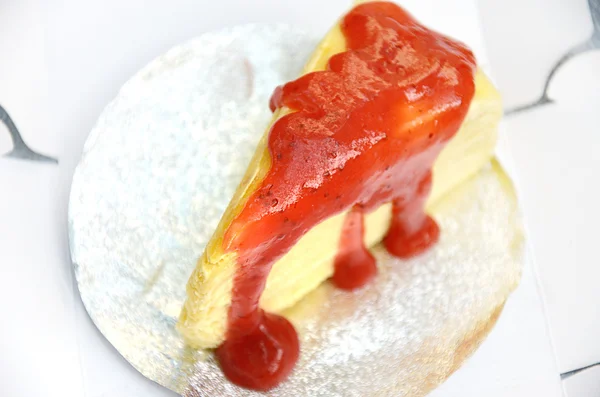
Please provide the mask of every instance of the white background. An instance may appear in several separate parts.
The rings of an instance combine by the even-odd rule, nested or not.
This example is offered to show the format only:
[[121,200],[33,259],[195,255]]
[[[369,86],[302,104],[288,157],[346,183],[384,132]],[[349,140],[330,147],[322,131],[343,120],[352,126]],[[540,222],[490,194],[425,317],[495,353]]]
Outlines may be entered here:
[[[98,333],[86,315],[72,282],[66,236],[66,209],[71,176],[84,141],[99,113],[130,75],[170,47],[212,29],[245,22],[287,22],[320,34],[347,8],[348,0],[287,2],[263,0],[250,1],[154,0],[105,1],[77,0],[47,1],[34,0],[0,1],[0,103],[8,109],[26,141],[37,150],[60,159],[59,165],[35,164],[0,157],[0,316],[0,396],[166,396],[173,395],[137,374]],[[561,396],[600,396],[600,374],[596,366],[562,381],[559,374],[600,361],[600,323],[599,260],[595,254],[600,193],[594,171],[599,169],[600,134],[596,112],[600,109],[600,53],[592,53],[573,60],[559,72],[550,92],[558,103],[507,119],[503,144],[512,154],[514,173],[527,220],[531,245],[521,286],[510,299],[494,331],[471,360],[432,395],[437,396]],[[592,30],[585,0],[479,0],[480,25],[473,0],[414,0],[402,2],[429,25],[465,40],[492,69],[508,108],[537,98],[550,66],[565,50],[588,37]],[[11,149],[6,133],[0,131],[0,154]]]

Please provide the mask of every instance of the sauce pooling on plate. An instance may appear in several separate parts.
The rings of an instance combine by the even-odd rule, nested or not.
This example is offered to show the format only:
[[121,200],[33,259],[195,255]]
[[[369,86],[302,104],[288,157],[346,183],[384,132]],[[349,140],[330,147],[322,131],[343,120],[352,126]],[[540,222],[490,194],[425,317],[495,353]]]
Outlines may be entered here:
[[258,390],[268,390],[284,380],[291,372],[299,355],[298,337],[292,325],[283,317],[259,309],[259,300],[272,265],[315,225],[339,213],[347,213],[334,266],[333,283],[343,289],[358,289],[376,274],[375,260],[363,243],[363,216],[384,204],[392,202],[392,222],[383,244],[392,255],[405,258],[421,253],[437,241],[439,231],[436,222],[423,212],[432,182],[431,169],[439,153],[460,128],[474,94],[474,76],[476,65],[473,54],[463,45],[422,26],[400,7],[388,2],[374,2],[357,6],[342,19],[341,28],[346,40],[346,51],[332,56],[326,70],[307,74],[276,89],[270,102],[273,109],[285,107],[292,110],[272,125],[268,138],[271,167],[226,232],[223,247],[225,252],[237,252],[237,269],[234,277],[226,340],[217,350],[216,354],[225,375],[237,385]]

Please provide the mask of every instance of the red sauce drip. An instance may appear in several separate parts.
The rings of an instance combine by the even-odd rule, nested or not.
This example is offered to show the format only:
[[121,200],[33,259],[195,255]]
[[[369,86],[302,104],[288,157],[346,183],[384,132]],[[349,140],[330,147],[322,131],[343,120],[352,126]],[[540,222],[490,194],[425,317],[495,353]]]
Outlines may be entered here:
[[298,339],[292,326],[282,317],[263,313],[259,306],[259,300],[272,265],[283,255],[311,228],[333,215],[358,207],[360,212],[351,211],[343,235],[333,281],[342,286],[359,287],[376,273],[362,241],[362,212],[367,213],[388,202],[393,202],[393,221],[384,243],[390,253],[403,257],[414,256],[435,242],[439,233],[435,222],[424,214],[423,208],[431,183],[431,168],[440,151],[459,129],[474,94],[475,60],[472,53],[461,44],[422,26],[397,5],[385,2],[374,2],[357,6],[345,16],[341,24],[348,50],[329,59],[327,70],[308,74],[277,89],[270,102],[271,109],[287,107],[295,111],[277,120],[269,132],[268,147],[272,161],[269,171],[226,232],[222,248],[228,252],[237,252],[238,269],[234,279],[226,340],[216,353],[226,376],[239,385],[264,391],[285,379],[291,371],[298,356]]
[[265,391],[274,387],[286,378],[292,370],[299,356],[299,343],[295,328],[283,317],[266,313],[259,309],[260,318],[257,326],[251,327],[238,337],[229,338],[216,351],[217,358],[221,364],[224,373],[227,378],[237,385],[251,389]]
[[437,241],[439,237],[439,228],[435,221],[423,211],[424,205],[431,189],[432,181],[431,171],[430,171],[418,185],[414,194],[410,200],[400,197],[393,200],[391,225],[383,242],[388,252],[397,257],[402,258],[409,258],[420,254]]
[[339,250],[334,262],[334,274],[332,278],[333,284],[340,289],[349,290],[353,290],[361,287],[376,275],[377,271],[375,259],[364,243],[364,216],[362,210],[358,208],[354,208],[346,215],[341,235]]

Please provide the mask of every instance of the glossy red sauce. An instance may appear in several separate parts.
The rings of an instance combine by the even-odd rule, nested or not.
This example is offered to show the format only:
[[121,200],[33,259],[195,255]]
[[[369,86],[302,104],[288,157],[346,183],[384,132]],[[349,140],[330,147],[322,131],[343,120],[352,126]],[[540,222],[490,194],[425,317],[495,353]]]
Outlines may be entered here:
[[272,388],[290,375],[298,356],[298,338],[291,324],[281,316],[264,313],[259,307],[259,300],[272,265],[282,256],[312,227],[334,215],[349,210],[340,241],[340,250],[336,258],[333,282],[341,288],[353,289],[361,286],[376,274],[375,261],[363,243],[363,215],[388,202],[393,202],[392,223],[383,243],[392,254],[405,258],[420,253],[436,242],[439,232],[436,223],[424,213],[423,207],[431,186],[431,168],[440,151],[458,130],[465,116],[474,93],[475,60],[472,53],[461,44],[425,28],[398,6],[383,1],[358,5],[344,17],[341,27],[347,42],[347,51],[331,57],[327,70],[308,74],[277,89],[271,101],[271,108],[287,107],[295,111],[281,118],[272,126],[267,142],[272,161],[270,170],[227,230],[223,244],[226,252],[237,252],[238,269],[234,279],[226,340],[216,352],[226,377],[241,386],[261,390]]
[[340,239],[338,252],[334,261],[334,274],[331,280],[335,286],[341,289],[350,290],[360,288],[376,275],[377,271],[375,259],[364,243],[364,215],[362,209],[358,207],[354,207],[346,214]]

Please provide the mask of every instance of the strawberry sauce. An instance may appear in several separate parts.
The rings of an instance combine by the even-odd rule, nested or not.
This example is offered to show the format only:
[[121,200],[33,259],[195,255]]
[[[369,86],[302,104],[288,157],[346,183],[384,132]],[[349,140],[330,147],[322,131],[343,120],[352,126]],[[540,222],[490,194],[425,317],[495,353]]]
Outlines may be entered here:
[[343,289],[359,288],[376,274],[375,260],[364,245],[363,215],[386,203],[393,202],[392,223],[383,244],[391,254],[405,258],[421,253],[437,241],[439,230],[434,220],[426,215],[423,208],[431,187],[431,169],[439,153],[458,130],[467,112],[474,93],[475,58],[464,45],[424,27],[398,6],[387,2],[373,2],[357,6],[344,17],[341,23],[347,49],[329,60],[327,70],[310,73],[277,88],[271,100],[272,109],[286,107],[294,111],[276,120],[269,133],[268,148],[271,159],[271,168],[227,230],[223,243],[225,252],[236,252],[238,268],[234,280],[226,340],[217,350],[217,357],[226,376],[241,387],[267,391],[289,376],[299,355],[299,341],[293,326],[283,317],[265,312],[259,308],[259,300],[272,265],[315,225],[337,214],[347,212],[335,265],[334,284]]

